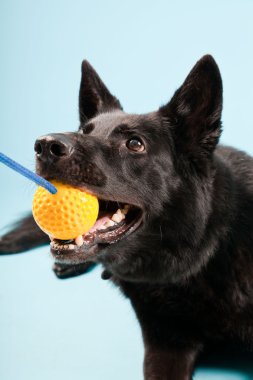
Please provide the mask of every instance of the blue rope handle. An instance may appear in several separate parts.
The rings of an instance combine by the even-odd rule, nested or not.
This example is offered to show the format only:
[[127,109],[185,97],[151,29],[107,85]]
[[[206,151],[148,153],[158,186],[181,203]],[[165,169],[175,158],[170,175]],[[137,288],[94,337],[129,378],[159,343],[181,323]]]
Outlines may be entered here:
[[57,193],[57,189],[49,182],[43,178],[29,170],[7,156],[0,152],[0,162],[1,162],[10,168],[14,170],[20,174],[34,182],[38,185],[43,187],[50,192],[50,193],[55,194]]

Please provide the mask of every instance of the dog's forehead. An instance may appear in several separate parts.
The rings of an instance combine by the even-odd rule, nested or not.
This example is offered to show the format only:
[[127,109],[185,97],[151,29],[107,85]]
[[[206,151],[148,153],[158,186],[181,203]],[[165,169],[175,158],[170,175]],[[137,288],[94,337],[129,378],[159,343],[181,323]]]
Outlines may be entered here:
[[90,121],[90,122],[93,126],[93,131],[92,129],[91,135],[108,137],[115,128],[120,125],[123,124],[131,125],[136,124],[138,116],[136,115],[130,115],[120,111],[116,112],[113,112],[103,113],[97,116]]
[[150,122],[151,121],[156,122],[155,114],[148,114],[144,115],[130,114],[125,113],[122,111],[103,113],[90,120],[89,125],[90,123],[93,125],[93,129],[90,134],[94,136],[99,136],[108,137],[116,127],[124,124],[131,128],[131,127],[135,127],[145,122],[145,120]]

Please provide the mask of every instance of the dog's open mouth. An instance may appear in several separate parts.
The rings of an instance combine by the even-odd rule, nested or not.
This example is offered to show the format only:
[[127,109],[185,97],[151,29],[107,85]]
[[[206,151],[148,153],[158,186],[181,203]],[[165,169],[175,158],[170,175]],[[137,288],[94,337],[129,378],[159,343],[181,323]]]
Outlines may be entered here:
[[53,239],[51,242],[51,251],[57,262],[79,261],[84,261],[95,257],[100,250],[107,245],[115,243],[132,233],[141,225],[142,219],[142,210],[135,206],[112,201],[99,200],[99,214],[96,222],[90,230],[86,234],[79,236],[75,239],[69,240],[65,240]]

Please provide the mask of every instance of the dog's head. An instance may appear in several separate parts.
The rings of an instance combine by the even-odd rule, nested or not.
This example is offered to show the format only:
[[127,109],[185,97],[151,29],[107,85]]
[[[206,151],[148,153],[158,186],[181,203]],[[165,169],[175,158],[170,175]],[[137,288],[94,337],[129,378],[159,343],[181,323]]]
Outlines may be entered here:
[[[176,280],[189,266],[188,256],[182,257],[183,253],[198,244],[202,237],[211,210],[211,191],[213,176],[213,152],[219,139],[221,129],[222,87],[220,75],[217,65],[211,56],[204,56],[194,67],[183,84],[176,92],[168,104],[151,113],[139,115],[125,113],[120,103],[108,90],[95,71],[87,61],[83,61],[79,100],[80,125],[77,132],[54,134],[40,137],[35,144],[37,173],[49,180],[56,179],[93,193],[98,197],[100,204],[100,211],[97,223],[83,238],[83,245],[78,245],[73,241],[52,241],[50,250],[58,263],[74,264],[89,261],[102,262],[114,275],[131,280],[161,280],[166,275]],[[182,259],[187,261],[182,267]],[[180,271],[178,265],[181,259]]]

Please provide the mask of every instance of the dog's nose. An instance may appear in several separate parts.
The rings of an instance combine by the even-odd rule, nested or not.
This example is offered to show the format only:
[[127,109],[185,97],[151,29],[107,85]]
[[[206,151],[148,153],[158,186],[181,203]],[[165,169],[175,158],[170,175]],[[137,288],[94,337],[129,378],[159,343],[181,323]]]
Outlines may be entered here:
[[45,161],[50,160],[54,160],[68,157],[72,154],[73,150],[73,145],[71,141],[66,134],[50,134],[48,135],[42,136],[35,141],[34,149],[38,158]]

